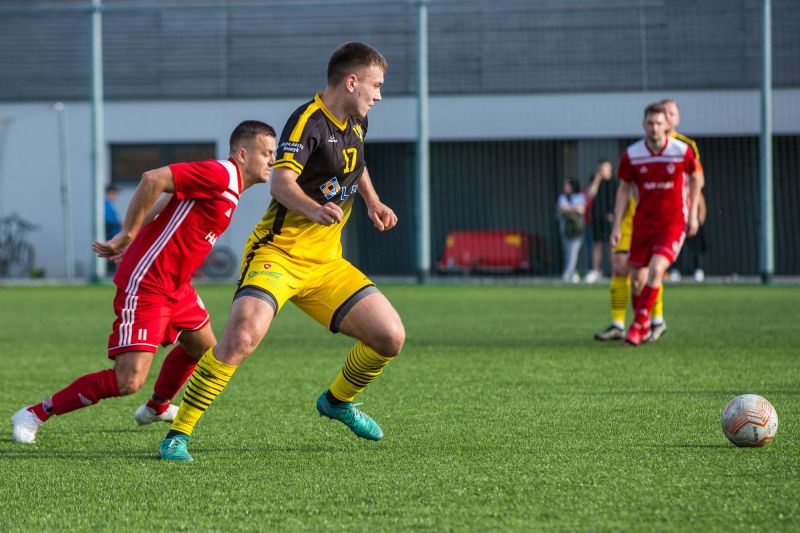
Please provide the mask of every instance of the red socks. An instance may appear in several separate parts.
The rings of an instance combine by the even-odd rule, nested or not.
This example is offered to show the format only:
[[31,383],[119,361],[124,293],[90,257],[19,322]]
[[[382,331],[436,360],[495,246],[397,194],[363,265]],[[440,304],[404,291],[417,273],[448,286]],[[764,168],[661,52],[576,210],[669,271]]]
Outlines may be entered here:
[[634,321],[643,328],[649,325],[650,317],[650,313],[654,305],[658,295],[659,289],[658,287],[653,288],[648,285],[645,285],[636,300],[634,311]]
[[156,382],[154,386],[154,395],[163,401],[160,403],[155,402],[151,396],[146,405],[158,414],[162,414],[169,407],[171,399],[175,397],[192,374],[198,361],[187,353],[179,343],[178,345],[169,352],[163,363]]
[[40,420],[45,421],[53,414],[60,415],[94,404],[105,398],[120,396],[116,374],[113,368],[82,376],[68,386],[41,403],[29,408]]

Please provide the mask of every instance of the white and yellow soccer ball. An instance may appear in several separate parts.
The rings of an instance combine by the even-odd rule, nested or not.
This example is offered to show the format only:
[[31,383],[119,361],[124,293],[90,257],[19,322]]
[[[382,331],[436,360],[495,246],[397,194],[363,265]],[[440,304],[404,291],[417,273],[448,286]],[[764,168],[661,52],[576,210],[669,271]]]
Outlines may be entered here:
[[741,447],[761,447],[773,439],[777,431],[778,425],[778,415],[770,402],[761,396],[753,394],[746,394],[734,398],[728,403],[722,413],[722,428],[725,435],[734,445]]

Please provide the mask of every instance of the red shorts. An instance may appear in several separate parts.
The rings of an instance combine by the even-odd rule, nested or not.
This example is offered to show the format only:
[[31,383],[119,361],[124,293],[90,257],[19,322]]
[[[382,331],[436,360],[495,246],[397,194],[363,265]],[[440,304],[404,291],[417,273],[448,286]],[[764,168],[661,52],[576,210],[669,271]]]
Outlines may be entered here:
[[685,226],[671,226],[656,228],[638,228],[634,225],[628,259],[628,264],[634,268],[647,267],[653,255],[658,254],[667,258],[671,264],[676,260],[685,239]]
[[156,352],[159,344],[166,346],[175,342],[183,330],[197,330],[208,324],[209,316],[202,301],[192,286],[187,283],[173,298],[140,291],[135,295],[128,294],[122,289],[118,287],[114,303],[116,318],[108,343],[108,355],[112,360],[117,354],[134,351]]

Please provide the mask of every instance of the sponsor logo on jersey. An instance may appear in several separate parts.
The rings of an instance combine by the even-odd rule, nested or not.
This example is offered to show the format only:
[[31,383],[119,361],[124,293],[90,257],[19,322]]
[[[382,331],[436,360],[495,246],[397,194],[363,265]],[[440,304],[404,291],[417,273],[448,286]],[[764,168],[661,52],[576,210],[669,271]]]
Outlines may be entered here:
[[214,246],[218,237],[215,233],[211,232],[210,232],[203,238],[206,240],[213,246]]
[[336,143],[338,142],[335,136],[336,135],[331,135],[328,139],[327,143]]
[[642,187],[646,190],[653,190],[658,189],[665,190],[669,190],[674,188],[674,182],[670,181],[663,181],[659,182],[653,181],[648,182],[644,182]]
[[363,144],[363,130],[360,124],[354,124],[352,128],[352,129],[354,133],[359,139]]
[[643,166],[639,167],[639,172],[640,174],[644,174],[648,173],[648,170],[646,166],[645,165],[641,165]]
[[279,148],[285,152],[297,153],[303,150],[304,146],[302,143],[296,142],[285,141],[280,144]]
[[676,168],[674,164],[671,163],[667,165],[666,169],[669,174],[670,174],[674,173],[675,169]]
[[232,208],[228,208],[226,212],[225,211],[225,216],[229,218],[230,218],[232,212]]
[[339,185],[338,178],[335,176],[325,182],[324,184],[320,185],[320,189],[327,200],[331,199],[337,195],[341,189],[341,186]]

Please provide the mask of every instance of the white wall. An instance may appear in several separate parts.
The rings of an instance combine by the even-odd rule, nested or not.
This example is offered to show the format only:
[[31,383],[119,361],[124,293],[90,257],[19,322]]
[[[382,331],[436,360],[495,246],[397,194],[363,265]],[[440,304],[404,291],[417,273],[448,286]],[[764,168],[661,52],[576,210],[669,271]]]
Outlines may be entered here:
[[[634,137],[641,134],[641,113],[646,104],[669,96],[677,99],[682,107],[682,131],[694,136],[723,135],[757,135],[759,127],[758,91],[719,91],[715,92],[629,93],[432,97],[430,104],[431,140],[464,140],[530,138],[581,138]],[[37,266],[44,267],[49,278],[65,276],[57,126],[51,103],[0,104],[0,217],[15,212],[42,227],[29,237],[36,248]],[[260,119],[273,125],[279,133],[288,115],[306,99],[264,100],[160,101],[108,102],[105,107],[106,143],[215,141],[219,158],[226,158],[229,132],[243,119]],[[91,166],[90,109],[88,103],[67,103],[69,165],[71,177],[75,257],[80,273],[86,274],[91,256]],[[370,141],[409,141],[415,138],[414,98],[409,97],[387,98],[370,113]],[[239,253],[250,231],[263,214],[269,199],[267,186],[256,186],[244,194],[230,228],[218,241]],[[800,90],[775,90],[773,97],[773,126],[775,134],[800,134]],[[124,191],[120,203],[123,212],[131,191]],[[380,192],[380,176],[375,176],[376,186]]]

